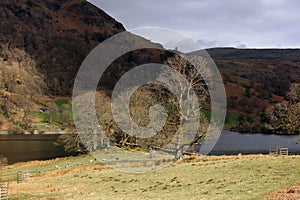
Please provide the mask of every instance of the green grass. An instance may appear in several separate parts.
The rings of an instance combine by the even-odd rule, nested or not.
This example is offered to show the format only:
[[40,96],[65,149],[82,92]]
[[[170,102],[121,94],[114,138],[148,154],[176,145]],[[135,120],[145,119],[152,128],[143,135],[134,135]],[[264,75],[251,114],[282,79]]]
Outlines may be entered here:
[[42,123],[48,123],[50,118],[50,115],[52,115],[52,121],[55,122],[59,119],[60,115],[64,108],[63,105],[70,104],[70,100],[64,99],[59,99],[54,102],[57,106],[57,110],[54,112],[50,113],[49,111],[41,113],[35,113],[35,117],[38,118],[40,118]]
[[45,113],[36,113],[35,116],[36,117],[41,119],[42,121],[40,122],[48,122],[49,120],[49,113],[47,112],[43,112]]
[[[234,126],[237,122],[237,121],[240,116],[240,114],[236,113],[228,113],[227,111],[224,127],[224,129],[229,129]],[[203,108],[202,111],[207,119],[210,120],[211,116],[211,110],[207,108]]]
[[85,199],[89,200],[100,199],[195,199],[199,200],[203,199],[220,200],[218,199],[231,200],[255,200],[262,199],[267,195],[281,188],[289,186],[296,181],[300,181],[300,156],[281,157],[245,158],[228,160],[212,160],[204,162],[195,162],[172,165],[157,171],[146,173],[137,174],[131,173],[126,173],[110,169],[92,168],[84,170],[76,170],[82,167],[90,165],[89,160],[92,157],[86,156],[80,156],[78,157],[54,160],[46,164],[39,163],[25,167],[17,166],[4,170],[3,175],[15,174],[18,169],[35,170],[51,170],[55,172],[54,167],[57,164],[63,165],[68,161],[72,162],[73,170],[61,169],[57,175],[52,173],[43,175],[24,183],[18,184],[14,182],[11,183],[11,194],[10,199]]
[[211,110],[206,108],[204,108],[200,111],[202,111],[207,119],[208,120],[210,120],[211,116]]
[[55,104],[60,107],[65,104],[69,104],[70,103],[69,100],[64,99],[60,99],[60,100],[55,101]]
[[35,117],[42,119],[41,122],[44,123],[49,123],[50,116],[52,113],[52,119],[54,122],[58,120],[56,119],[58,119],[60,114],[60,110],[58,110],[53,113],[47,112],[41,113],[37,113],[36,112]]
[[1,172],[0,180],[3,181],[15,181],[16,179],[16,175],[18,171],[29,171],[36,175],[38,175],[41,171],[42,173],[49,172],[55,170],[55,166],[57,165],[63,168],[66,166],[67,162],[71,162],[72,163],[70,168],[68,169],[72,169],[80,167],[91,166],[90,160],[94,158],[93,157],[89,155],[84,155],[82,156],[72,157],[60,158],[52,160],[46,161],[36,161],[25,163],[20,163],[10,166],[9,165],[6,169]]
[[240,114],[234,113],[227,113],[226,120],[225,119],[224,129],[229,129],[235,125],[236,125],[237,122],[240,116]]

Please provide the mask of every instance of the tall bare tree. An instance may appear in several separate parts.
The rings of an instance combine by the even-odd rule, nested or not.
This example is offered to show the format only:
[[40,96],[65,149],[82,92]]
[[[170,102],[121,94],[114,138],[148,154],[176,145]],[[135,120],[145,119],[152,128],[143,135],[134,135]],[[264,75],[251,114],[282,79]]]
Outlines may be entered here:
[[[164,84],[167,88],[171,88],[177,92],[177,98],[178,102],[177,109],[181,123],[180,125],[185,127],[184,133],[176,136],[174,143],[176,151],[175,160],[180,160],[182,157],[184,147],[190,146],[194,143],[199,143],[204,136],[204,134],[208,126],[208,122],[204,115],[201,111],[203,104],[207,101],[208,93],[205,82],[203,78],[204,75],[207,79],[211,73],[207,67],[207,62],[200,56],[192,56],[188,57],[184,55],[175,55],[177,56],[168,59],[166,63],[170,68],[162,71],[158,78],[158,81]],[[192,62],[197,64],[198,67],[201,67],[201,71],[191,64],[188,60],[192,60]],[[195,125],[199,126],[195,130],[194,127]],[[180,78],[178,73],[180,73],[182,77]],[[194,95],[197,96],[196,100]]]

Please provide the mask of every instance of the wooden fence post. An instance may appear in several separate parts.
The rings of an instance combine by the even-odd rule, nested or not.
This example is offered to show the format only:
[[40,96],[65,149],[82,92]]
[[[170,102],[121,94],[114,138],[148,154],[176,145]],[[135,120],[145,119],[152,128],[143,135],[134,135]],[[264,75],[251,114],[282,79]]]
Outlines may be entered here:
[[279,154],[284,156],[288,156],[288,148],[280,148]]
[[0,182],[0,200],[8,200],[9,184],[9,182]]
[[269,152],[270,155],[278,155],[277,149],[270,149]]
[[33,177],[33,174],[31,172],[27,171],[18,171],[17,174],[17,183],[21,183],[27,179],[28,178]]
[[23,172],[22,171],[18,171],[17,174],[17,183],[22,183],[23,181]]

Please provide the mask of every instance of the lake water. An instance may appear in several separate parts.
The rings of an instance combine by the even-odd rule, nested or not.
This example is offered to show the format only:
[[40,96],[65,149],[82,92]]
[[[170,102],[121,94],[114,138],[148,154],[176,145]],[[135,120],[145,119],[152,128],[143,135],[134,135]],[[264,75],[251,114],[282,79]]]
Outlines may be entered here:
[[71,155],[70,153],[65,152],[62,146],[57,146],[53,144],[57,139],[59,135],[58,134],[44,135],[8,135],[2,134],[0,137],[0,154],[8,158],[9,164],[18,162],[34,160],[43,160],[66,156]]
[[[235,155],[239,153],[246,154],[262,153],[265,154],[269,153],[269,149],[274,149],[277,147],[288,147],[290,153],[300,154],[300,142],[297,143],[299,136],[284,136],[278,135],[256,134],[248,134],[232,132],[224,130],[220,138],[211,152],[210,155]],[[0,137],[0,155],[3,155],[8,158],[10,164],[17,162],[35,160],[44,160],[58,157],[69,156],[70,154],[64,151],[62,147],[54,145],[54,143],[59,135],[6,135],[2,134]]]
[[300,139],[298,135],[283,135],[263,134],[243,133],[231,132],[223,129],[221,136],[211,152],[210,151],[209,155],[234,155],[239,153],[246,154],[257,154],[261,153],[264,154],[268,154],[270,149],[276,149],[276,147],[289,148],[289,152],[293,154],[300,154],[300,143],[299,139]]

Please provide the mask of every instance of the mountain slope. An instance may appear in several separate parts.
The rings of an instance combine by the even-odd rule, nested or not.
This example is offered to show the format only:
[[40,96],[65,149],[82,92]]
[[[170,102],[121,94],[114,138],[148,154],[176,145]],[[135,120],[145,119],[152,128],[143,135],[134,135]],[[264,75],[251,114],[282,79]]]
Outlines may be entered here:
[[[249,113],[259,113],[269,106],[279,102],[283,101],[292,83],[300,83],[300,49],[246,49],[224,48],[214,48],[206,50],[213,59],[218,67],[222,75],[225,84],[228,103],[228,107],[230,111],[244,114]],[[193,52],[193,54],[197,54],[197,52]]]
[[[43,106],[47,106],[41,95],[45,94],[53,96],[70,96],[77,72],[82,62],[89,52],[98,44],[113,35],[125,30],[122,24],[116,21],[102,10],[83,0],[0,0],[0,82],[1,102],[0,125],[6,129],[13,124],[19,124],[26,119],[28,112]],[[227,93],[229,111],[241,114],[253,113],[257,114],[275,103],[283,101],[291,83],[300,83],[300,49],[251,49],[217,48],[207,50],[217,65],[223,77]],[[161,63],[173,53],[149,49],[129,53],[113,63],[110,69],[106,71],[106,76],[101,80],[107,90],[111,90],[118,79],[129,70],[138,65],[149,63]],[[26,129],[26,124],[20,124]],[[155,46],[160,44],[151,44]]]
[[[70,94],[70,90],[78,69],[83,60],[86,56],[98,43],[115,34],[125,30],[123,26],[100,9],[83,0],[50,0],[46,1],[42,0],[2,0],[0,3],[0,46],[6,45],[8,49],[18,48],[24,50],[37,63],[36,67],[38,72],[46,83],[48,92],[63,94]],[[7,60],[14,59],[7,57]]]
[[31,130],[30,123],[36,121],[34,113],[41,107],[47,106],[44,94],[58,96],[70,95],[76,74],[82,62],[86,56],[98,43],[115,34],[125,30],[122,25],[100,9],[83,0],[0,0],[0,98],[0,125],[1,129],[8,129],[16,131],[20,129]]

